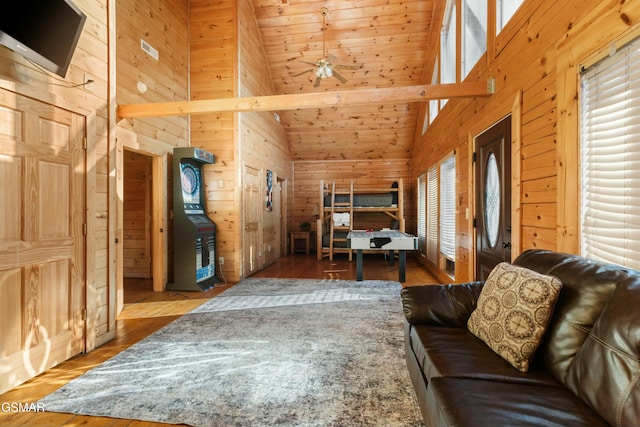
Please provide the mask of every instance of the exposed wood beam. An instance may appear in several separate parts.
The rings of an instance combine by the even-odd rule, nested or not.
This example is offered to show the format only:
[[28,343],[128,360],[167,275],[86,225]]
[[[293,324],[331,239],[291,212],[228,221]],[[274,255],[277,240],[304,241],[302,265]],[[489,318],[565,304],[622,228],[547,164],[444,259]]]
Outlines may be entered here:
[[465,98],[490,96],[493,92],[492,85],[487,82],[473,82],[469,83],[429,85],[421,85],[402,87],[362,89],[339,91],[281,95],[187,101],[139,104],[126,104],[118,106],[118,117],[123,118],[135,118],[182,115],[190,115],[225,112],[278,111],[313,108],[336,107],[371,104],[421,102],[433,99]]

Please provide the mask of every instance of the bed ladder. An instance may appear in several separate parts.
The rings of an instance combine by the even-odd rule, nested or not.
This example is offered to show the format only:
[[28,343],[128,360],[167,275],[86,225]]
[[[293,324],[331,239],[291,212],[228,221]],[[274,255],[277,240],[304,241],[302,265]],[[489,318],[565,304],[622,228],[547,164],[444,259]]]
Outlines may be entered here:
[[[354,184],[352,179],[349,186],[349,190],[336,190],[336,185],[334,180],[332,183],[330,219],[330,232],[329,255],[330,262],[331,260],[332,262],[334,253],[348,253],[349,261],[352,261],[352,252],[350,248],[335,248],[335,242],[347,242],[347,237],[335,237],[335,232],[337,231],[350,232],[353,228],[353,198]],[[335,225],[334,220],[334,213],[349,213],[349,225]],[[348,195],[348,202],[337,202],[335,197],[339,195]]]

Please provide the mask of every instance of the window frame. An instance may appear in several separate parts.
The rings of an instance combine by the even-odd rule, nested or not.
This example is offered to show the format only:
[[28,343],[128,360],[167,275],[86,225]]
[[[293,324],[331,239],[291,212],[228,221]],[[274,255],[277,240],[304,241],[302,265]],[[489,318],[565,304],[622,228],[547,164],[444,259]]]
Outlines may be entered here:
[[[496,11],[495,18],[495,34],[498,35],[506,26],[524,2],[524,0],[495,0],[496,4],[495,11]],[[512,6],[507,10],[505,12],[505,2],[509,2],[508,6]]]
[[440,83],[457,83],[457,66],[458,62],[457,53],[457,0],[448,0],[446,6],[440,34],[440,57],[439,77]]
[[[489,13],[488,0],[461,0],[461,56],[460,60],[461,66],[461,79],[464,80],[482,57],[487,52],[487,41]],[[477,18],[480,28],[483,32],[479,38],[475,35],[471,36],[468,31],[479,28],[476,26],[468,26],[471,21],[470,15]],[[479,50],[470,50],[474,42],[479,40],[478,44]],[[477,11],[472,10],[479,6],[481,10]]]
[[[433,123],[439,113],[440,105],[440,100],[436,99],[431,99],[428,104],[429,116],[429,124]],[[439,54],[435,59],[433,72],[431,80],[432,84],[439,84]]]

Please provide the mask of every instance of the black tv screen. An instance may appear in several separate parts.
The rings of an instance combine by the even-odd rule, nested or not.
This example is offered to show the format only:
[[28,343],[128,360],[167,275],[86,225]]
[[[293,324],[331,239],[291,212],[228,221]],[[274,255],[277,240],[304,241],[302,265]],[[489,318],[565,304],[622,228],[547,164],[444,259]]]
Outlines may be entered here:
[[5,0],[0,8],[0,44],[5,46],[46,69],[64,78],[68,68],[87,16],[69,0],[19,0],[9,1]]

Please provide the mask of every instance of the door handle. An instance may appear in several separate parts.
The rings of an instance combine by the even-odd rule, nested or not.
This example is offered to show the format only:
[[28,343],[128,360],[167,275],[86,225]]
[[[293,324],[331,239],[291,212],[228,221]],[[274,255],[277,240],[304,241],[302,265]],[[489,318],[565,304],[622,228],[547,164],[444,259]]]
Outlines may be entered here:
[[502,248],[505,249],[511,249],[511,242],[503,242],[502,244]]

